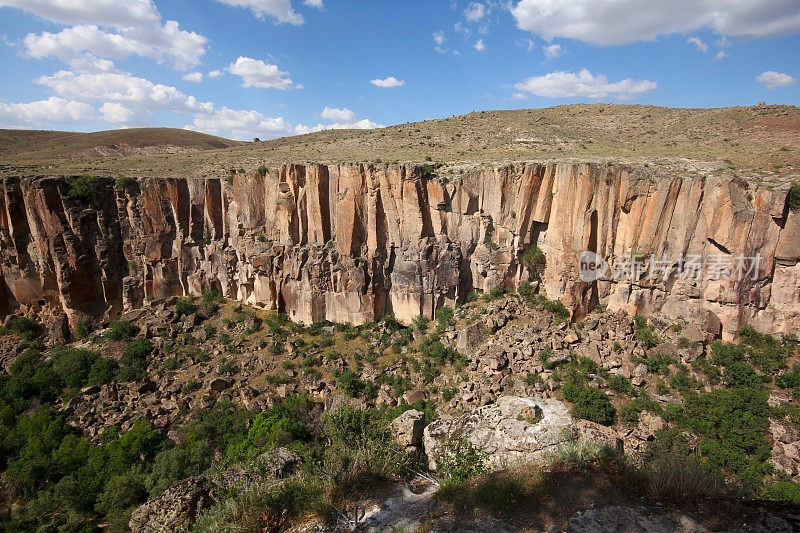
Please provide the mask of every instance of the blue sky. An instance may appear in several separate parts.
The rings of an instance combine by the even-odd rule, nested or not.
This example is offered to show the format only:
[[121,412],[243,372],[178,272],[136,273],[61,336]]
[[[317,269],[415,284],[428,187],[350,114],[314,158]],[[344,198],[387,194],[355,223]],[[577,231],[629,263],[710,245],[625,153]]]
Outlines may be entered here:
[[0,0],[0,69],[5,73],[0,90],[0,127],[91,131],[124,127],[161,126],[188,128],[238,139],[271,138],[326,128],[380,126],[460,114],[476,110],[539,107],[578,102],[640,103],[684,107],[751,105],[759,101],[800,105],[800,2],[793,0],[674,0],[667,2],[636,0],[515,0],[509,1],[385,0]]

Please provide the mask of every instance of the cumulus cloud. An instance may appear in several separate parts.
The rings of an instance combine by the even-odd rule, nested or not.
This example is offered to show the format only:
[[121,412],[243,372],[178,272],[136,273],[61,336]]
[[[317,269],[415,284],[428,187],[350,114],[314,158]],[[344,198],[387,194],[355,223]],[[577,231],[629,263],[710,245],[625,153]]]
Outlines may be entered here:
[[558,71],[542,76],[531,77],[514,85],[518,96],[522,94],[533,94],[539,96],[553,98],[576,97],[603,98],[613,96],[623,99],[629,98],[657,88],[657,83],[646,80],[636,80],[628,78],[617,82],[609,82],[605,75],[592,75],[586,68],[577,73]]
[[224,73],[220,70],[213,70],[208,73],[208,77],[211,78],[216,78],[222,76]]
[[746,2],[736,2],[729,0],[674,0],[670,2],[644,2],[640,0],[574,0],[567,2],[560,0],[520,0],[510,8],[520,29],[536,34],[548,41],[558,37],[575,39],[596,44],[612,45],[651,40],[660,35],[709,28],[722,35],[746,38],[752,38],[784,35],[800,31],[800,4],[795,0],[750,0]]
[[483,39],[479,39],[474,45],[473,48],[477,51],[481,51],[485,50],[486,47]]
[[303,125],[299,125],[295,127],[294,132],[298,134],[308,133],[327,130],[344,129],[372,129],[385,127],[384,125],[376,123],[368,119],[362,119],[354,122],[344,123],[318,124],[312,127],[308,127]]
[[370,83],[377,87],[384,88],[393,88],[403,86],[406,84],[405,80],[400,80],[392,76],[381,79],[374,79],[370,80]]
[[78,69],[87,56],[122,59],[134,55],[149,57],[160,62],[170,62],[177,68],[187,68],[197,65],[205,52],[206,38],[194,32],[182,31],[177,22],[169,20],[162,24],[161,16],[151,0],[136,0],[128,2],[119,2],[115,0],[76,0],[69,2],[53,0],[0,0],[0,5],[23,9],[47,20],[63,24],[76,24],[57,33],[46,32],[28,34],[23,41],[26,52],[30,57],[39,58],[56,57]]
[[356,117],[353,111],[347,108],[331,108],[326,106],[321,113],[321,117],[325,119],[336,121],[346,122],[351,121]]
[[552,44],[543,47],[543,51],[545,56],[548,60],[556,58],[560,56],[562,52],[562,48],[560,44]]
[[774,71],[766,71],[756,77],[756,80],[768,89],[776,89],[790,86],[795,84],[796,80],[791,75]]
[[697,50],[704,53],[708,51],[708,45],[702,41],[702,39],[695,37],[689,37],[686,42],[695,46]]
[[240,56],[235,63],[230,64],[227,70],[231,73],[240,76],[243,80],[243,87],[270,88],[282,90],[292,89],[293,83],[289,77],[287,72],[280,71],[276,65],[268,64],[263,61]]
[[[256,17],[262,18],[269,17],[273,18],[280,23],[288,23],[294,25],[300,25],[304,23],[304,17],[293,10],[290,0],[216,0],[217,2],[236,7],[249,8]],[[317,7],[322,7],[322,0],[310,0],[307,4]]]
[[445,35],[443,31],[438,31],[433,33],[434,42],[435,42],[437,46],[441,46],[445,41],[446,39]]
[[8,104],[0,102],[0,126],[7,128],[40,128],[43,124],[82,123],[90,122],[96,120],[96,113],[94,108],[86,103],[67,100],[56,97],[52,97],[48,99],[26,103],[16,103]]
[[122,72],[92,73],[77,73],[69,71],[60,71],[51,76],[44,76],[37,79],[36,83],[51,88],[58,96],[81,102],[94,102],[117,103],[130,108],[159,109],[193,113],[213,111],[213,103],[199,101],[193,96],[186,95],[174,87],[154,83],[146,79]]
[[182,78],[183,80],[198,83],[202,82],[204,77],[202,72],[192,72],[185,74]]
[[485,6],[480,3],[471,3],[468,7],[464,12],[466,19],[470,22],[476,22],[480,20],[485,16],[486,12]]
[[719,50],[715,56],[715,59],[718,60],[725,58],[728,54],[724,50]]
[[90,24],[117,27],[131,26],[159,22],[161,17],[151,0],[131,0],[125,1],[111,0],[0,0],[0,7],[7,6],[23,9],[43,19],[63,24]]
[[103,121],[120,126],[129,126],[133,125],[140,126],[151,123],[151,114],[149,110],[145,109],[139,109],[131,108],[119,103],[108,102],[101,106],[100,111]]
[[323,2],[322,0],[306,0],[302,3],[305,5],[319,9],[321,9],[324,7]]
[[224,107],[209,113],[195,115],[193,123],[184,127],[186,129],[242,140],[257,137],[264,139],[274,138],[293,134],[298,132],[282,117],[268,117],[255,110],[236,110]]

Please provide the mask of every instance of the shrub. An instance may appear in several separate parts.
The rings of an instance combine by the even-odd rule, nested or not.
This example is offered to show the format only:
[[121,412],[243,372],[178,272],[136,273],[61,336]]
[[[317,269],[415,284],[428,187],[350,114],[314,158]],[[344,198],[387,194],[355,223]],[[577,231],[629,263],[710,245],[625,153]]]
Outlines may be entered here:
[[138,332],[138,328],[130,322],[122,320],[113,321],[105,333],[106,338],[113,341],[119,341],[133,338]]
[[421,315],[417,315],[412,321],[412,327],[414,330],[424,334],[428,329],[429,324],[427,318]]
[[524,298],[529,299],[533,296],[533,289],[531,283],[526,280],[520,283],[518,287],[518,294]]
[[69,189],[67,193],[68,197],[84,203],[93,203],[97,200],[98,186],[98,180],[94,178],[82,176],[71,181],[69,185]]
[[101,385],[113,381],[118,371],[118,364],[113,359],[101,356],[95,360],[90,369],[87,378],[87,383],[90,385]]
[[37,337],[39,330],[39,325],[37,321],[28,317],[14,316],[13,315],[9,328],[25,340],[30,341]]
[[190,394],[198,390],[202,387],[201,383],[196,380],[192,379],[184,384],[181,388],[181,392],[184,394]]
[[599,388],[584,385],[576,380],[571,380],[564,384],[563,391],[564,397],[573,404],[573,413],[576,418],[580,418],[592,421],[600,424],[609,426],[614,423],[616,416],[616,410],[606,395]]
[[50,351],[53,362],[53,368],[56,373],[61,379],[65,386],[71,388],[77,388],[82,386],[88,381],[88,377],[91,368],[97,359],[97,354],[87,350],[68,347],[58,347]]
[[211,466],[212,453],[207,443],[200,441],[182,445],[171,449],[159,452],[155,457],[151,472],[146,476],[145,484],[151,498],[157,496],[176,482],[189,477],[201,474]]
[[620,375],[612,375],[607,380],[609,387],[616,392],[631,395],[635,394],[635,391],[630,381],[622,376]]
[[533,245],[522,252],[519,257],[520,262],[536,279],[540,276],[545,267],[546,263],[545,253],[537,246]]
[[795,503],[800,503],[800,488],[796,483],[789,481],[780,481],[766,485],[762,490],[761,497],[767,500],[780,501],[787,501]]
[[146,374],[146,363],[147,357],[153,352],[153,345],[148,339],[140,338],[135,340],[124,349],[123,355],[120,361],[120,369],[119,376],[121,381],[133,381],[143,379]]
[[437,321],[437,330],[441,331],[445,329],[454,324],[454,313],[452,308],[448,306],[443,306],[435,311],[435,317]]
[[197,311],[197,307],[194,296],[187,296],[182,298],[178,299],[175,305],[175,310],[179,316],[189,315]]
[[636,336],[637,340],[643,345],[648,348],[652,348],[659,344],[659,340],[657,334],[650,328],[645,325],[637,325]]
[[137,179],[132,177],[118,177],[115,182],[116,187],[122,189],[127,189],[132,187],[138,184]]
[[558,320],[564,320],[568,319],[570,315],[569,311],[563,303],[558,300],[545,300],[543,304],[544,309],[554,314],[555,318]]
[[268,170],[266,165],[263,164],[259,166],[257,170],[258,174],[263,177],[264,176],[267,174],[267,170]]
[[576,470],[587,474],[592,468],[597,466],[606,465],[617,459],[619,455],[617,451],[603,443],[585,440],[572,440],[559,445],[553,451],[549,457],[549,461],[552,466],[561,470],[572,471]]
[[92,333],[93,327],[91,321],[87,318],[81,318],[76,324],[74,330],[76,339],[82,340],[86,338]]
[[505,286],[501,285],[498,285],[493,288],[487,293],[483,295],[483,299],[485,302],[489,302],[497,300],[501,298],[506,294],[507,290]]
[[705,466],[694,455],[676,454],[668,454],[648,460],[643,466],[641,472],[645,478],[648,495],[655,500],[665,502],[684,503],[714,500],[718,500],[730,491],[724,477],[719,472]]
[[467,439],[463,437],[445,442],[442,451],[437,463],[437,469],[444,477],[446,483],[458,484],[463,483],[487,471],[486,462],[487,454],[477,448]]
[[344,393],[351,397],[355,398],[360,396],[364,388],[364,384],[352,370],[346,368],[338,378],[338,386]]
[[791,186],[788,191],[786,198],[786,204],[788,209],[793,210],[797,210],[800,206],[800,183],[795,182]]

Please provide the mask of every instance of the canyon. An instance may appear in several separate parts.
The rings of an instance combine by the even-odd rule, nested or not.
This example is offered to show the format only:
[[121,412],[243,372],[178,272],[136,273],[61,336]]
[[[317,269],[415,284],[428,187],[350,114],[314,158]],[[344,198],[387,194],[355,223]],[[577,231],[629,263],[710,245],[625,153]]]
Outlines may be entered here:
[[[207,288],[254,306],[286,313],[292,320],[306,324],[325,320],[361,324],[391,313],[406,324],[419,314],[431,318],[437,308],[466,301],[473,292],[488,292],[499,286],[517,290],[522,281],[539,277],[538,290],[549,299],[561,299],[577,320],[598,305],[635,314],[684,318],[723,338],[732,338],[745,323],[770,333],[787,333],[800,327],[800,213],[788,208],[786,197],[790,182],[760,183],[713,172],[655,170],[645,165],[552,162],[481,165],[434,170],[432,165],[371,163],[289,164],[232,173],[229,178],[142,178],[128,184],[109,178],[96,178],[96,194],[91,201],[70,194],[70,178],[6,176],[0,182],[0,315],[19,313],[50,317],[65,314],[72,326],[82,319],[107,320],[143,306],[147,300],[199,294]],[[577,257],[584,250],[611,260],[607,275],[595,281],[581,281]],[[681,259],[690,257],[704,264],[725,264],[733,271],[742,258],[758,258],[748,271],[693,276]],[[529,272],[520,256],[535,245],[545,254],[542,272]],[[642,263],[642,274],[616,277],[626,256]],[[669,264],[672,276],[650,276],[646,271],[660,262]]]

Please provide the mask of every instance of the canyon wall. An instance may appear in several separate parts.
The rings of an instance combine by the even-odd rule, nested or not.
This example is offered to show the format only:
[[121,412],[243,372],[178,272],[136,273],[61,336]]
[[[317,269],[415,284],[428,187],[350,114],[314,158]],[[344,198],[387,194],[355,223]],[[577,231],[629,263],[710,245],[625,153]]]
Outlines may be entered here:
[[[199,293],[206,287],[259,307],[284,311],[294,320],[304,322],[327,320],[358,324],[391,312],[406,323],[418,314],[432,316],[437,307],[463,301],[474,288],[481,293],[501,284],[513,289],[531,274],[519,262],[520,252],[536,244],[547,256],[540,289],[551,299],[560,298],[578,318],[597,303],[635,313],[659,313],[698,322],[728,338],[746,322],[771,333],[796,331],[800,323],[800,214],[786,208],[786,186],[772,189],[725,178],[688,174],[667,178],[652,176],[647,168],[569,164],[520,164],[468,171],[444,178],[426,178],[420,167],[399,165],[291,165],[235,175],[232,180],[142,179],[139,187],[118,187],[113,179],[100,179],[95,200],[72,198],[65,178],[4,178],[0,200],[0,313],[66,313],[73,324],[82,317],[109,318],[143,305],[147,299]],[[651,254],[668,260],[676,273],[666,278],[644,274],[611,279],[623,263],[618,259],[601,280],[585,282],[579,278],[577,254],[586,249],[605,257],[626,255],[651,267]],[[759,255],[751,276],[685,276],[689,267],[678,260],[685,256],[716,263]]]

